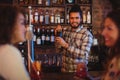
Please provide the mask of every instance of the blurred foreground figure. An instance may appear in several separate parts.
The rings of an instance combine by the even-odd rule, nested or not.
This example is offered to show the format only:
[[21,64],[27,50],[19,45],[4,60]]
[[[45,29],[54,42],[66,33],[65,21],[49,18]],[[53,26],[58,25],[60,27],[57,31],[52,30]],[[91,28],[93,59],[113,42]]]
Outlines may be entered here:
[[0,5],[0,76],[4,78],[6,80],[30,80],[30,78],[26,69],[23,63],[21,54],[19,50],[13,45],[16,44],[20,42],[22,42],[26,40],[25,38],[26,28],[25,30],[25,25],[24,10],[20,8],[16,7],[18,6],[4,5]]
[[114,11],[113,11],[109,13],[108,14],[105,19],[104,24],[104,28],[102,34],[104,38],[105,44],[109,49],[109,51],[107,55],[107,62],[108,62],[105,74],[104,73],[103,79],[100,80],[120,80],[120,10],[116,10]]

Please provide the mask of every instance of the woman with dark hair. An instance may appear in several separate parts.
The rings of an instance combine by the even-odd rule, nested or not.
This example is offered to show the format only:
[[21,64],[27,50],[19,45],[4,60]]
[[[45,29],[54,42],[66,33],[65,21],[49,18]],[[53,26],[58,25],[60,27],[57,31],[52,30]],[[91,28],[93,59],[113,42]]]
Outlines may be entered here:
[[106,16],[104,23],[104,28],[102,34],[104,38],[105,44],[109,49],[109,51],[107,55],[109,56],[107,56],[107,60],[108,64],[106,69],[107,69],[104,76],[102,80],[120,80],[120,10],[116,10],[111,12]]
[[25,22],[24,14],[24,10],[16,6],[4,5],[0,5],[0,76],[4,78],[6,80],[30,80],[30,78],[28,74],[22,61],[22,57],[20,52],[19,51],[14,45],[15,44],[20,43],[18,42],[22,42],[26,40],[25,38],[26,28],[25,30],[25,25],[24,20]]

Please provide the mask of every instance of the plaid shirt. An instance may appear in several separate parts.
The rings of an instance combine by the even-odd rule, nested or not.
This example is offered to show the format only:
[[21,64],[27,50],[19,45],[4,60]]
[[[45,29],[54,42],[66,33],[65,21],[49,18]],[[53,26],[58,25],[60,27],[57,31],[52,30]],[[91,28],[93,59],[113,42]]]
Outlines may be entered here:
[[63,37],[65,41],[69,44],[69,47],[66,49],[63,48],[62,53],[63,57],[62,55],[62,71],[69,72],[75,72],[76,70],[77,65],[76,64],[77,61],[84,62],[87,64],[88,62],[88,54],[90,50],[91,44],[92,46],[93,38],[93,37],[91,33],[85,28],[82,27],[84,26],[80,26],[77,30],[73,32],[72,30],[71,32],[71,28],[69,28],[64,31],[63,32]]

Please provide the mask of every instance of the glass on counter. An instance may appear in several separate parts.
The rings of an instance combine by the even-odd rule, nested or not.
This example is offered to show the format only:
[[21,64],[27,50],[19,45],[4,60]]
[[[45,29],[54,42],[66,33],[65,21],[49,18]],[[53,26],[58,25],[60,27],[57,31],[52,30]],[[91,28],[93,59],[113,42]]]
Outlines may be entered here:
[[76,65],[77,63],[77,68],[75,74],[74,75],[74,79],[77,80],[86,80],[87,76],[87,65],[83,62],[77,62]]
[[31,80],[41,80],[41,61],[36,60],[36,62],[35,60],[32,64],[32,68],[30,74]]

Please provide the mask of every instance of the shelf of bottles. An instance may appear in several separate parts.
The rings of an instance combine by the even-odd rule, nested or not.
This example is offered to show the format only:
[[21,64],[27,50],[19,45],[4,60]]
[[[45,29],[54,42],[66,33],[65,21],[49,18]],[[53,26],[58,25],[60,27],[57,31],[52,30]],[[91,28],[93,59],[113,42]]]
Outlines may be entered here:
[[[91,23],[92,25],[92,0],[18,0],[18,2],[17,3],[23,7],[25,7],[27,9],[28,6],[32,6],[32,10],[31,19],[33,25],[42,25],[47,26],[51,25],[56,26],[58,24],[67,25],[69,22],[69,11],[72,5],[77,3],[78,4],[79,4],[83,14],[83,24],[86,26],[90,25]],[[26,21],[28,24],[29,19],[28,21],[28,13],[26,13]]]
[[[32,12],[30,16],[30,20],[33,26],[33,38],[35,55],[35,59],[37,59],[41,61],[43,65],[43,71],[55,70],[56,71],[58,72],[60,70],[61,66],[61,55],[57,53],[55,43],[55,39],[54,28],[59,24],[60,24],[65,27],[69,26],[69,11],[72,5],[77,3],[78,4],[79,4],[83,14],[83,24],[86,28],[87,27],[91,26],[92,22],[92,0],[13,0],[14,2],[12,3],[16,4],[20,5],[20,6],[25,8],[26,9],[26,13],[25,16],[26,20],[25,21],[27,25],[29,21],[29,10],[28,6],[29,6],[33,7],[31,9]],[[19,44],[19,49],[20,47],[22,54],[25,50],[26,42]],[[56,67],[56,70],[55,69]]]

